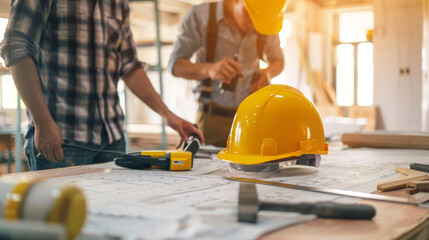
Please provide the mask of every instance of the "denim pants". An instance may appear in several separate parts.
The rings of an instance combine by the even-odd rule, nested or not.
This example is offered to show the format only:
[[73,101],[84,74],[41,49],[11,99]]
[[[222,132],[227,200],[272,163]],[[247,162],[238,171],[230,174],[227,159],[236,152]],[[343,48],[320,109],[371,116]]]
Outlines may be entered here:
[[[36,158],[38,151],[36,148],[34,140],[34,126],[30,126],[25,135],[24,151],[31,169],[33,170],[40,170],[73,166],[91,164],[108,162],[109,161],[113,161],[115,154],[99,153],[72,147],[64,147],[63,149],[64,159],[57,163],[53,163],[41,155]],[[101,150],[108,150],[121,152],[125,152],[125,139],[123,138],[110,144],[107,141],[107,136],[103,135],[101,144],[99,145],[84,143],[83,142],[69,141],[65,140],[65,143],[83,147]]]

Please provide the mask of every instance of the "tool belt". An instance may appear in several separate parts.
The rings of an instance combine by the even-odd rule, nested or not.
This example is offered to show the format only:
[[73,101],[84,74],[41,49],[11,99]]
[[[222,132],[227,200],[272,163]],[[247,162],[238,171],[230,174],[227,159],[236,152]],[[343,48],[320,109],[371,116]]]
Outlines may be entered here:
[[210,114],[222,116],[227,117],[234,117],[237,110],[238,109],[232,108],[224,107],[211,104],[199,104],[198,110],[202,112],[205,112]]

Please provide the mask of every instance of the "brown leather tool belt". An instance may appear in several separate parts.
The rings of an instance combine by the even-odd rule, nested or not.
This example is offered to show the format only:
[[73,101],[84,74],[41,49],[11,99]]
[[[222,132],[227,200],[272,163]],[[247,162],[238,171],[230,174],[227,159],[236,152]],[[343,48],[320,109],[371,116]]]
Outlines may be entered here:
[[198,110],[204,112],[216,115],[227,117],[234,117],[237,110],[238,109],[232,108],[224,107],[211,104],[199,104],[199,106]]

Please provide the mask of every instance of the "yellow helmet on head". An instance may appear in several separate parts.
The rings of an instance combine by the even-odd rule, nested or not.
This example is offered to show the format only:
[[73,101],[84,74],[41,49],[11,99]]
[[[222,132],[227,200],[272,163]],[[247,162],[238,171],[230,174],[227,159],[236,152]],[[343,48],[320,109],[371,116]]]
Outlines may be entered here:
[[276,34],[282,29],[283,17],[284,13],[286,9],[288,0],[270,0],[266,1],[256,0],[244,0],[245,7],[254,26],[257,32],[261,33],[259,34],[270,35]]
[[310,154],[319,155],[328,153],[328,146],[325,140],[323,125],[318,111],[312,103],[299,91],[292,87],[284,85],[271,85],[261,89],[247,97],[240,105],[235,116],[230,134],[227,143],[227,147],[218,153],[218,158],[235,164],[246,165],[253,165],[297,157]]

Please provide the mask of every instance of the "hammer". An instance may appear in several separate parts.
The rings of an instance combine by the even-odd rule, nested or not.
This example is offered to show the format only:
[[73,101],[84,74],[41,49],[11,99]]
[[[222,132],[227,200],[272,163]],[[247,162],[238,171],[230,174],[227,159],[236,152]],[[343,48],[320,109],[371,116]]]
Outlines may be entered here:
[[375,216],[376,212],[372,206],[360,204],[341,204],[330,202],[307,203],[287,204],[289,203],[260,202],[258,199],[255,184],[247,183],[240,183],[239,190],[238,217],[238,221],[241,222],[256,223],[257,219],[257,214],[259,210],[295,212],[303,214],[314,214],[322,218],[356,219],[365,220],[370,220]]

